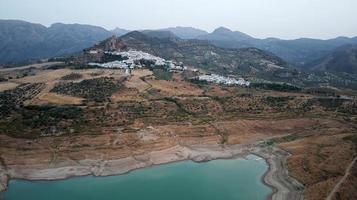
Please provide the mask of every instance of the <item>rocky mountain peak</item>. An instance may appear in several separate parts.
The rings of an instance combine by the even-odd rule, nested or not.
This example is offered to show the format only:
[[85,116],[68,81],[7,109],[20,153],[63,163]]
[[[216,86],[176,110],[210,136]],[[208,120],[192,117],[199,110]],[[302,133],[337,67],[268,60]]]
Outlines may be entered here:
[[110,51],[118,51],[122,50],[126,48],[126,46],[122,41],[122,40],[114,35],[109,38],[103,41],[91,48],[91,50],[95,50]]

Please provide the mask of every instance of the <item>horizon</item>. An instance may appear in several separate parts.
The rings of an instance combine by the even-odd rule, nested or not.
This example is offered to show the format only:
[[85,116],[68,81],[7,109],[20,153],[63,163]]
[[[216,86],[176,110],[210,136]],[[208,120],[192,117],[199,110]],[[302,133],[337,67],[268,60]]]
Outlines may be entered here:
[[44,26],[48,28],[55,24],[76,25],[74,24],[81,25],[86,25],[98,27],[103,28],[108,31],[111,32],[118,28],[121,29],[126,30],[130,32],[137,31],[147,31],[145,30],[154,31],[160,31],[161,29],[172,28],[179,28],[177,27],[186,28],[192,28],[208,32],[206,33],[211,33],[215,31],[216,29],[221,28],[226,28],[234,32],[238,31],[249,35],[257,39],[266,39],[273,38],[283,40],[289,40],[306,39],[325,40],[335,39],[338,38],[342,37],[349,38],[353,38],[357,37],[357,34],[353,36],[349,36],[341,35],[335,37],[329,38],[320,38],[304,37],[288,39],[276,37],[274,36],[262,38],[258,38],[239,30],[234,30],[228,27],[222,26],[217,27],[211,31],[195,27],[189,26],[182,26],[180,25],[165,27],[150,29],[136,29],[130,30],[125,28],[119,27],[115,27],[111,29],[98,25],[91,24],[77,23],[54,22],[48,25],[47,25],[40,23],[33,22],[20,19],[0,19],[1,20],[8,20],[28,22],[28,23],[37,24]]
[[260,39],[275,37],[288,40],[301,38],[330,39],[342,36],[349,37],[357,37],[357,14],[354,10],[357,5],[357,1],[351,0],[316,0],[312,2],[308,0],[276,0],[265,2],[258,0],[245,1],[241,0],[234,0],[212,1],[208,3],[202,0],[191,1],[187,0],[173,0],[169,2],[157,0],[145,1],[134,0],[130,2],[109,0],[98,1],[92,0],[80,0],[73,2],[69,0],[60,1],[36,0],[32,1],[30,9],[26,0],[2,0],[0,4],[0,19],[14,19],[41,24],[47,27],[54,23],[75,24],[85,24],[103,27],[108,30],[112,30],[117,27],[129,30],[153,30],[177,26],[198,28],[210,32],[219,27],[226,27],[233,31],[239,31]]

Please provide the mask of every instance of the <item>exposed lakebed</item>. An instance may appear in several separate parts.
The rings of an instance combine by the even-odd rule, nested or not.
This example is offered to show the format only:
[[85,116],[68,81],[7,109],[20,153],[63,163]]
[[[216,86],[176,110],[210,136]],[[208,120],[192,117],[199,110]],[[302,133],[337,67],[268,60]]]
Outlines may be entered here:
[[3,194],[6,200],[34,199],[39,200],[60,200],[64,199],[69,200],[86,200],[95,199],[110,200],[114,199],[137,200],[147,199],[148,200],[180,200],[184,199],[227,200],[263,200],[272,192],[271,189],[262,183],[262,177],[268,169],[267,163],[262,158],[250,155],[245,159],[214,160],[209,162],[197,163],[190,161],[185,161],[136,170],[124,175],[103,177],[94,177],[90,176],[73,178],[65,180],[47,181],[36,181],[14,180],[10,181],[8,190]]

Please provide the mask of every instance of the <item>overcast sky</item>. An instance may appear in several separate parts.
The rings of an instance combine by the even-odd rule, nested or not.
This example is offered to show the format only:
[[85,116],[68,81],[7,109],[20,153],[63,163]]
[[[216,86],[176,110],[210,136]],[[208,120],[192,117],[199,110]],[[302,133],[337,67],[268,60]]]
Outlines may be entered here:
[[259,38],[276,37],[287,39],[306,37],[327,39],[339,36],[357,36],[357,0],[0,0],[0,19],[19,19],[42,24],[48,26],[55,22],[88,24],[102,26],[108,29],[119,27],[129,29],[153,29],[176,26],[191,26],[210,31],[220,26],[224,26],[233,30],[238,30]]

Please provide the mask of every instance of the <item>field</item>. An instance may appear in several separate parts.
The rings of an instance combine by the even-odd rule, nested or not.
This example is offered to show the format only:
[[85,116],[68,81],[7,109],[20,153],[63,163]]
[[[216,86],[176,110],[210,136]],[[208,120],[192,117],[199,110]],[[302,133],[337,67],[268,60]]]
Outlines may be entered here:
[[50,104],[65,105],[67,104],[72,105],[78,105],[82,103],[83,99],[84,98],[80,98],[66,95],[49,92],[37,97],[37,102],[32,100],[32,104],[36,104],[38,105],[50,103]]
[[196,86],[185,81],[181,81],[163,80],[147,80],[147,83],[151,85],[153,89],[159,90],[163,95],[168,96],[197,96],[202,95],[203,91],[199,88]]
[[147,76],[153,75],[152,74],[152,72],[148,70],[135,70],[132,74],[132,75],[127,82],[125,82],[126,87],[131,88],[135,88],[139,91],[141,92],[147,90],[151,86],[142,80]]
[[7,90],[12,89],[18,86],[19,84],[11,82],[7,82],[3,83],[0,83],[0,92]]

